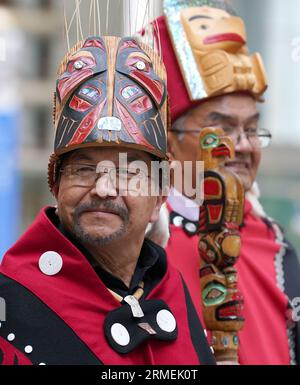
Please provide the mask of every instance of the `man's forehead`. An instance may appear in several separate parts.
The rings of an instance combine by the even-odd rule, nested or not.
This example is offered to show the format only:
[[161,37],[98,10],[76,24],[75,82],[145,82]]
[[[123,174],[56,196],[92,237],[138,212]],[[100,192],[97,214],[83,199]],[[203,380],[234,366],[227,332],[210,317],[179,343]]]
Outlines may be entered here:
[[254,98],[249,95],[226,95],[228,96],[213,99],[208,101],[197,107],[192,110],[189,115],[191,121],[215,120],[218,121],[227,120],[231,120],[246,121],[250,119],[259,119],[259,112],[257,108],[257,104]]

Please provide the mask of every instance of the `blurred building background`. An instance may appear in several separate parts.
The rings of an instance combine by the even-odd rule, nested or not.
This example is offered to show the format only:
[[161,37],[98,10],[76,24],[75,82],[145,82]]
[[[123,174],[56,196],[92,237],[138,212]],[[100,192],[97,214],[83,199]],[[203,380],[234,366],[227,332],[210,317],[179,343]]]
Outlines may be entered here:
[[[55,203],[47,188],[47,162],[53,146],[54,131],[52,123],[52,97],[54,92],[56,68],[66,48],[66,41],[63,22],[62,0],[0,0],[0,183],[0,256],[29,225],[43,206]],[[250,51],[260,51],[265,61],[270,84],[265,103],[261,106],[262,118],[262,127],[269,128],[274,136],[273,146],[264,152],[264,158],[259,177],[259,182],[263,202],[269,215],[279,220],[287,231],[289,237],[297,247],[300,255],[300,171],[299,167],[300,133],[300,117],[298,104],[300,97],[300,0],[232,0],[238,14],[242,16],[247,25]],[[128,15],[137,20],[137,26],[143,20],[145,0],[111,0],[107,9],[107,0],[100,0],[101,28],[102,34],[114,34],[121,35],[130,32]],[[157,14],[161,13],[161,0],[154,0],[153,7]],[[82,0],[88,14],[90,0]],[[75,0],[66,0],[67,6],[74,7]],[[106,24],[107,10],[109,14],[109,20]]]

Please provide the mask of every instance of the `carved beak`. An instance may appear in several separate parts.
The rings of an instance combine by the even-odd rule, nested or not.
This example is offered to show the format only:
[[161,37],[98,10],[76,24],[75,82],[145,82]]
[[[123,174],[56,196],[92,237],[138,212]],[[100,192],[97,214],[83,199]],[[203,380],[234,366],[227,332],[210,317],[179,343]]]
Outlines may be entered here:
[[213,148],[212,155],[215,157],[227,157],[231,159],[234,159],[235,154],[234,153],[234,148],[232,140],[228,137],[223,137],[219,146],[214,149]]

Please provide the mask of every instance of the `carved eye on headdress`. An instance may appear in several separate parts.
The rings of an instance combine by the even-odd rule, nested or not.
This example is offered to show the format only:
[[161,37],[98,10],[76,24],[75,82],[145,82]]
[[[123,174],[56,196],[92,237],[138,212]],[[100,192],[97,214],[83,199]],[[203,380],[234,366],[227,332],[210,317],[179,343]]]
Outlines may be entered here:
[[148,64],[146,61],[141,60],[137,61],[135,64],[131,64],[140,71],[143,72],[149,72],[150,68],[149,62]]
[[79,61],[75,61],[74,66],[73,64],[74,69],[79,70],[80,70],[86,66],[86,62],[85,64],[82,60],[77,60]]
[[142,61],[138,61],[135,65],[138,70],[144,71],[146,68],[146,64]]
[[138,57],[132,57],[130,58],[129,58],[127,63],[128,65],[133,67],[142,72],[149,72],[150,70],[150,63],[143,59]]
[[71,60],[68,64],[67,70],[69,73],[81,71],[87,67],[91,68],[91,67],[95,66],[95,59],[94,59],[90,57],[84,57],[80,58]]

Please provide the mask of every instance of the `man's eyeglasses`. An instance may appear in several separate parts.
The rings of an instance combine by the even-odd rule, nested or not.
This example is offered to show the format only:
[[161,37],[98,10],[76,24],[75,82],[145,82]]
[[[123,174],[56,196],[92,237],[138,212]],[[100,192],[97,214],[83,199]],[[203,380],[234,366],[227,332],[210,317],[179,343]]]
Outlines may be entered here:
[[104,175],[108,175],[111,183],[116,188],[123,190],[128,190],[136,188],[138,184],[142,184],[148,182],[149,176],[143,170],[137,169],[133,169],[110,167],[95,165],[87,164],[75,163],[73,164],[69,164],[59,170],[64,174],[68,179],[72,186],[84,187],[88,187],[90,188],[94,186],[96,181]]
[[[245,135],[250,144],[255,148],[265,148],[269,146],[272,140],[272,136],[269,130],[265,129],[251,129],[240,132],[233,128],[223,128],[225,135],[230,136],[235,146],[240,142],[242,135]],[[170,131],[175,133],[186,134],[190,134],[199,135],[202,129],[192,130],[188,130],[176,128],[172,128]]]

